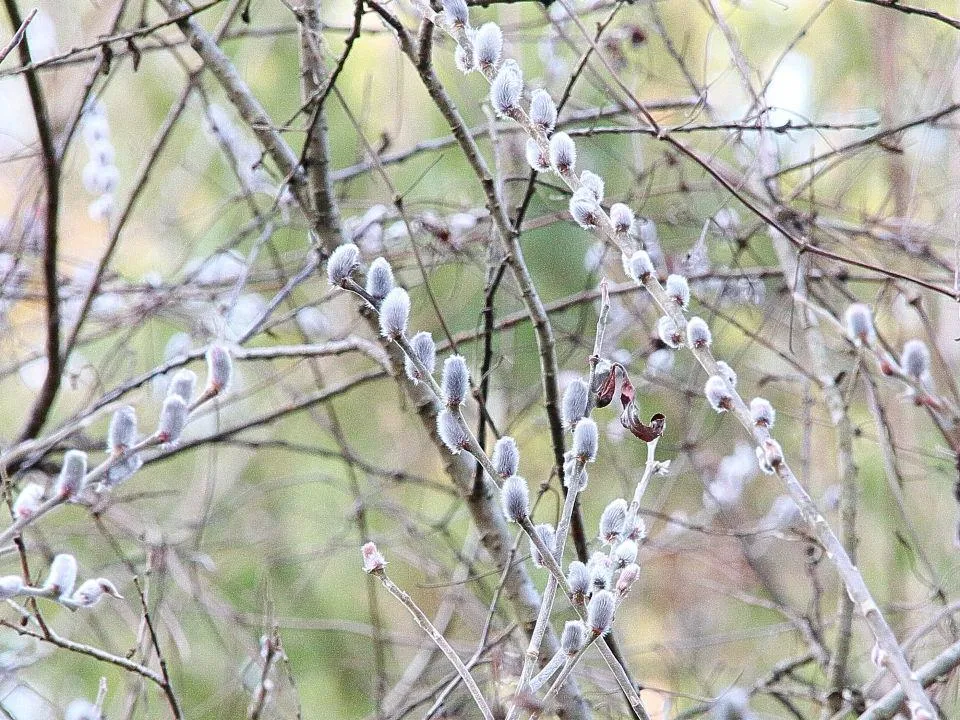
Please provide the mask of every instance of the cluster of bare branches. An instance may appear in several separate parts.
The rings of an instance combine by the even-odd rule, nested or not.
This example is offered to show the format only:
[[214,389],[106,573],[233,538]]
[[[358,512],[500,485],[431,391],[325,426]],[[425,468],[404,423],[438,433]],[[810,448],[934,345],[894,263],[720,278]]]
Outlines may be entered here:
[[[7,171],[0,213],[0,379],[4,392],[0,470],[10,523],[0,530],[0,714],[9,717],[277,717],[692,718],[951,718],[960,708],[953,674],[960,663],[955,550],[960,544],[960,400],[955,343],[960,286],[960,143],[953,123],[959,21],[940,11],[878,0],[828,0],[792,13],[773,51],[750,35],[769,21],[740,3],[507,2],[364,0],[336,5],[310,0],[113,1],[95,8],[4,2],[9,31],[0,41],[0,152]],[[870,22],[877,82],[869,114],[824,92],[826,111],[813,107],[818,28]],[[886,41],[916,38],[909,70]],[[67,22],[70,12],[90,14],[82,29]],[[152,417],[157,427],[143,436],[137,419]],[[190,365],[206,365],[203,388]]]

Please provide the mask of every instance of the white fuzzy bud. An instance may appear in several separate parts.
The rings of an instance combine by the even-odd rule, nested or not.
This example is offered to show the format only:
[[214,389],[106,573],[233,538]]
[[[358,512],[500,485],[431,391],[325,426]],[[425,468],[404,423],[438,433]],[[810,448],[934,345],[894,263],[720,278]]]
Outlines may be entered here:
[[648,253],[643,250],[638,250],[630,257],[628,265],[629,269],[628,274],[635,280],[641,283],[649,277],[655,274],[655,269],[652,261]]
[[618,498],[609,503],[602,513],[599,523],[599,538],[604,545],[612,545],[618,541],[624,532],[626,524],[628,505],[626,500],[622,498]]
[[590,191],[594,198],[598,202],[602,202],[604,195],[604,181],[602,177],[588,170],[583,170],[580,176],[580,180],[582,187]]
[[63,464],[54,491],[56,496],[64,499],[73,497],[80,492],[83,488],[87,467],[87,453],[77,450],[70,450],[65,454]]
[[585,638],[585,629],[582,622],[574,620],[566,622],[561,635],[560,645],[563,652],[570,656],[574,655],[582,648]]
[[108,468],[106,478],[102,481],[108,487],[112,487],[129,478],[134,474],[142,467],[143,463],[142,457],[140,453],[136,453],[125,458],[122,461],[115,463]]
[[845,310],[845,324],[849,338],[859,345],[872,345],[876,340],[876,333],[873,321],[872,312],[869,306],[861,303],[853,303]]
[[360,266],[360,250],[354,243],[347,243],[339,246],[333,251],[328,261],[327,272],[330,285],[341,286]]
[[120,595],[113,583],[109,580],[105,578],[98,578],[85,581],[80,585],[71,597],[71,601],[82,607],[87,608],[95,606],[105,594],[118,599],[122,599],[122,595]]
[[497,116],[508,117],[518,108],[523,89],[523,81],[522,72],[515,61],[507,60],[502,65],[492,83],[490,89],[490,99]]
[[569,430],[573,430],[576,425],[585,415],[588,403],[589,391],[588,384],[578,377],[570,382],[565,389],[562,404],[562,419],[565,427]]
[[567,578],[567,583],[570,589],[571,594],[576,598],[582,599],[588,595],[590,591],[590,574],[585,565],[579,561],[572,561],[568,567]]
[[598,441],[599,435],[596,423],[590,418],[583,418],[577,424],[574,430],[574,434],[572,446],[572,453],[582,462],[591,462],[595,460],[598,448]]
[[498,475],[502,478],[508,478],[516,474],[519,468],[519,452],[515,441],[512,437],[504,436],[499,439],[496,443],[492,455],[492,463]]
[[379,314],[379,321],[381,333],[384,337],[394,339],[406,333],[410,310],[410,299],[408,294],[403,288],[397,287],[389,292],[381,303]]
[[0,600],[4,600],[12,598],[21,592],[24,586],[22,577],[18,575],[9,575],[0,577]]
[[225,346],[218,344],[212,344],[208,350],[206,356],[208,371],[208,388],[218,393],[225,392],[231,383],[233,375],[233,362],[229,351]]
[[376,544],[372,542],[368,542],[362,546],[361,550],[363,571],[367,573],[378,571],[383,569],[387,563],[384,557],[377,548]]
[[533,91],[531,95],[530,112],[530,119],[533,124],[537,126],[546,133],[552,132],[557,119],[557,109],[556,105],[548,92],[542,89],[538,89]]
[[127,405],[120,408],[113,413],[108,431],[107,451],[113,453],[121,453],[137,442],[137,418],[135,410],[132,406]]
[[643,518],[635,514],[632,518],[628,518],[624,532],[625,538],[641,542],[647,535],[646,526]]
[[75,557],[69,554],[59,554],[54,557],[46,580],[42,589],[52,592],[59,597],[69,597],[73,590],[77,574],[77,563]]
[[549,146],[549,153],[550,163],[556,172],[562,175],[573,171],[576,161],[576,147],[574,141],[565,132],[557,132],[551,136]]
[[[431,375],[434,371],[436,362],[436,347],[431,334],[425,331],[420,331],[410,341],[410,345],[414,355]],[[410,357],[405,356],[405,370],[408,377],[415,382],[422,380],[421,374],[414,362]]]
[[466,75],[472,72],[476,69],[473,56],[466,51],[461,45],[457,45],[454,52],[454,61],[457,68]]
[[685,276],[674,274],[668,276],[665,287],[667,294],[681,307],[687,307],[690,297],[690,291],[689,284]]
[[[174,376],[168,389],[168,395],[178,395],[188,404],[192,401],[197,381],[197,376],[193,371],[186,369],[180,369]],[[133,439],[136,440],[136,417],[134,413],[133,418]],[[130,442],[127,446],[132,445]]]
[[712,340],[712,334],[708,325],[701,317],[693,317],[688,321],[687,328],[687,342],[692,348],[701,349],[710,347]]
[[770,402],[763,398],[755,397],[750,401],[750,411],[752,420],[756,426],[772,428],[775,421],[775,411]]
[[437,429],[440,438],[443,442],[454,455],[458,455],[469,443],[469,436],[465,433],[453,411],[444,408],[437,416]]
[[475,65],[482,70],[487,70],[495,68],[499,62],[502,54],[503,36],[500,28],[495,22],[487,22],[478,29],[475,35],[473,44]]
[[157,433],[159,439],[165,443],[172,443],[178,440],[186,424],[189,411],[185,402],[178,394],[166,398],[163,403],[158,424]]
[[726,382],[722,377],[714,375],[710,377],[706,383],[704,389],[704,393],[713,409],[720,413],[730,410],[732,406],[732,395]]
[[528,164],[531,168],[537,171],[545,171],[550,169],[550,165],[549,154],[542,151],[541,146],[532,138],[528,138],[525,145],[525,157]]
[[469,372],[464,358],[459,355],[454,355],[447,358],[444,362],[442,376],[442,392],[447,405],[453,407],[459,406],[463,401],[467,393],[469,381]]
[[44,492],[44,488],[40,485],[36,483],[28,483],[23,488],[18,495],[13,505],[13,513],[16,519],[25,519],[33,516],[39,508],[43,501]]
[[905,373],[916,381],[925,381],[930,371],[931,357],[930,351],[925,343],[918,339],[911,339],[905,343],[901,358],[901,364]]
[[[535,525],[535,531],[537,536],[542,542],[544,547],[552,553],[555,546],[556,535],[554,527],[548,523]],[[536,545],[531,538],[530,547],[531,559],[536,567],[541,568],[545,566],[544,559]]]
[[442,5],[443,9],[450,21],[453,25],[462,27],[467,25],[469,21],[469,13],[467,4],[465,0],[442,0]]
[[569,201],[569,212],[578,225],[586,229],[593,228],[599,224],[601,215],[601,209],[594,196],[590,190],[582,187],[573,193]]
[[774,474],[775,472],[774,468],[767,462],[765,453],[763,447],[757,446],[755,450],[759,468],[765,474]]
[[622,203],[614,203],[610,208],[610,218],[614,228],[617,233],[627,233],[631,227],[634,221],[634,212],[630,207]]
[[784,457],[782,449],[779,443],[772,438],[766,438],[762,444],[764,459],[767,465],[774,470],[784,462]]
[[590,587],[592,592],[609,588],[611,583],[614,569],[612,561],[607,554],[598,551],[593,553],[587,564],[587,570],[589,575]]
[[717,361],[717,367],[721,375],[727,382],[730,388],[736,388],[738,379],[736,372],[724,361]]
[[367,274],[366,285],[366,290],[369,295],[378,301],[382,300],[394,287],[394,278],[392,269],[388,261],[382,257],[378,257],[371,264]]
[[616,585],[616,590],[619,597],[623,598],[628,594],[633,585],[639,577],[640,571],[640,567],[636,563],[632,563],[623,568],[618,578]]
[[513,474],[504,481],[501,493],[503,507],[506,517],[513,522],[519,522],[529,515],[529,490],[526,480],[519,476]]
[[611,559],[616,569],[622,569],[629,565],[633,564],[636,560],[639,548],[637,542],[633,540],[626,539],[615,546],[611,555]]
[[667,346],[674,349],[679,348],[683,343],[683,334],[677,326],[673,319],[665,315],[658,320],[657,327],[657,333],[660,340]]
[[613,595],[607,590],[600,590],[593,595],[587,609],[587,623],[594,635],[604,635],[609,631],[613,620],[615,605],[615,600]]

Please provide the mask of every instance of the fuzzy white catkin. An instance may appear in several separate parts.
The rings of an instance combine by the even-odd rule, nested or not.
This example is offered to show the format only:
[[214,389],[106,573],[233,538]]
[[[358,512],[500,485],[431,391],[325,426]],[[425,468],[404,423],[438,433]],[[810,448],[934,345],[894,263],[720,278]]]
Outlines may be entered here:
[[550,162],[548,154],[544,153],[538,143],[532,138],[528,138],[525,145],[525,157],[528,164],[531,168],[537,171],[545,171],[550,169]]
[[474,63],[482,70],[487,70],[496,67],[500,60],[502,54],[503,40],[502,30],[495,22],[487,22],[478,29],[474,38]]
[[586,462],[591,462],[595,460],[597,452],[599,435],[596,423],[590,418],[582,418],[575,427],[572,448],[573,454],[577,457]]
[[628,506],[627,501],[621,497],[610,502],[602,512],[599,523],[599,537],[602,543],[606,545],[612,545],[617,542],[624,531],[626,523]]
[[118,463],[112,465],[108,468],[106,477],[102,481],[105,486],[110,487],[114,486],[134,475],[142,467],[143,461],[140,452],[127,457]]
[[512,475],[504,481],[501,493],[504,512],[507,518],[513,522],[519,522],[529,515],[529,489],[525,479],[516,475]]
[[636,563],[632,563],[623,568],[618,578],[616,585],[616,589],[619,596],[623,597],[629,592],[633,585],[639,577],[640,571],[640,567]]
[[668,276],[665,287],[667,293],[679,306],[684,307],[688,305],[690,297],[690,291],[689,284],[686,277],[676,274],[672,274]]
[[729,387],[736,388],[738,379],[736,372],[724,361],[717,361],[717,367],[720,372],[720,374],[728,383]]
[[[552,524],[546,523],[535,525],[535,532],[537,536],[548,550],[552,553],[555,546],[555,530]],[[530,543],[530,549],[531,559],[536,567],[541,568],[545,566],[544,559],[536,545],[531,538]]]
[[22,577],[18,575],[7,575],[0,578],[0,600],[10,599],[20,593],[24,586]]
[[444,11],[452,23],[459,26],[466,26],[469,21],[469,13],[467,4],[465,0],[442,0],[442,6]]
[[410,310],[410,299],[408,294],[403,288],[397,287],[389,292],[381,303],[379,314],[379,321],[381,333],[384,337],[394,339],[406,333]]
[[755,450],[759,468],[765,474],[773,474],[776,472],[773,468],[767,461],[763,447],[757,446]]
[[858,344],[872,345],[876,340],[876,333],[873,321],[872,311],[869,306],[861,303],[853,303],[846,309],[844,317],[848,336]]
[[647,535],[645,522],[639,515],[635,515],[631,518],[628,518],[624,533],[627,538],[638,541],[642,541]]
[[654,274],[655,270],[653,263],[648,253],[642,249],[634,252],[629,261],[629,273],[633,279],[639,282],[643,282],[648,277]]
[[588,403],[589,391],[587,383],[578,378],[571,381],[567,386],[564,393],[562,404],[562,418],[564,426],[571,431],[585,415]]
[[659,318],[657,325],[657,331],[659,339],[667,346],[674,349],[678,348],[682,345],[683,337],[672,318],[666,315]]
[[567,578],[567,582],[571,592],[576,597],[583,597],[590,593],[590,575],[585,564],[579,561],[572,561],[568,567]]
[[466,75],[476,69],[473,56],[466,51],[462,46],[457,45],[454,52],[454,61],[457,68]]
[[517,474],[519,467],[519,451],[515,440],[509,436],[503,436],[495,443],[491,461],[498,475],[502,478],[507,478]]
[[62,467],[55,488],[55,494],[61,498],[69,498],[74,496],[82,490],[87,469],[87,453],[77,450],[70,450],[65,454]]
[[701,317],[693,317],[688,321],[687,328],[687,342],[692,348],[701,349],[710,347],[712,340],[712,334],[708,325]]
[[580,180],[582,187],[590,191],[594,198],[598,202],[602,202],[604,195],[604,181],[602,177],[588,170],[585,170],[581,172]]
[[[178,395],[188,404],[192,401],[197,381],[197,376],[193,371],[186,369],[182,369],[175,374],[171,381],[167,395]],[[136,417],[134,413],[133,418],[134,425],[133,429],[134,441],[136,434]]]
[[103,717],[100,709],[94,704],[85,699],[75,699],[69,703],[65,711],[64,720],[102,720]]
[[449,406],[459,406],[463,401],[467,393],[469,381],[469,372],[464,358],[459,355],[453,355],[446,359],[443,366],[441,386],[445,402]]
[[583,228],[588,229],[598,225],[600,214],[600,208],[592,192],[586,188],[582,187],[573,193],[569,201],[569,211],[574,220]]
[[592,592],[604,589],[608,589],[612,580],[613,570],[613,563],[606,553],[598,551],[592,554],[587,564],[587,570],[589,574],[590,582],[590,588]]
[[507,117],[518,108],[523,89],[523,82],[522,73],[515,61],[509,60],[503,63],[492,83],[490,89],[490,100],[498,116]]
[[377,548],[376,544],[372,542],[368,542],[362,546],[361,551],[362,561],[362,565],[364,572],[369,573],[383,569],[387,563],[384,557]]
[[704,389],[704,393],[713,409],[720,413],[728,411],[732,396],[725,380],[721,376],[714,375],[709,378],[706,383]]
[[226,391],[231,383],[233,375],[233,363],[229,350],[221,344],[212,344],[208,350],[206,356],[208,371],[208,386],[218,393]]
[[905,343],[901,357],[901,364],[905,373],[909,376],[918,381],[924,380],[929,374],[931,359],[931,355],[927,346],[922,340],[916,339],[911,339]]
[[782,448],[778,442],[772,438],[766,438],[762,445],[764,457],[767,465],[774,469],[783,463],[784,459]]
[[187,422],[188,407],[181,397],[177,395],[166,397],[162,405],[157,432],[161,440],[166,443],[173,443],[178,440]]
[[630,229],[634,221],[634,214],[631,208],[625,204],[621,203],[614,203],[610,208],[610,218],[614,228],[617,233],[627,233]]
[[601,635],[606,634],[609,630],[613,620],[615,605],[615,600],[613,595],[607,590],[601,590],[593,595],[587,609],[587,622],[592,632],[597,635]]
[[444,408],[437,416],[437,425],[438,433],[441,439],[448,448],[454,455],[458,455],[466,446],[469,440],[468,435],[464,432],[453,411]]
[[73,594],[70,600],[82,607],[87,608],[95,606],[100,601],[104,594],[120,599],[123,599],[112,582],[105,578],[89,579],[81,584]]
[[568,655],[575,655],[583,645],[585,637],[585,630],[582,622],[576,620],[566,622],[560,639],[561,649]]
[[615,546],[611,558],[616,568],[621,569],[635,562],[638,554],[638,544],[634,540],[626,539]]
[[29,483],[22,488],[13,505],[13,513],[16,519],[24,519],[32,516],[39,508],[43,501],[44,489],[42,486],[36,483]]
[[108,431],[107,451],[113,453],[120,453],[135,444],[137,439],[137,418],[135,410],[132,406],[126,405],[115,411],[111,419]]
[[549,157],[551,165],[555,171],[562,175],[572,171],[576,162],[576,147],[574,141],[565,132],[557,132],[551,136],[549,144]]
[[366,290],[368,294],[376,300],[380,301],[394,288],[394,278],[392,269],[388,261],[382,257],[378,257],[371,264],[367,274],[366,285]]
[[775,422],[775,411],[771,403],[765,399],[760,397],[754,397],[750,403],[750,411],[752,420],[755,425],[768,428],[772,428]]
[[549,93],[545,90],[541,89],[537,89],[532,92],[530,106],[530,119],[532,123],[540,127],[544,132],[548,133],[553,130],[557,119],[557,107]]
[[327,272],[330,285],[341,286],[360,266],[360,250],[354,243],[347,243],[339,246],[333,251],[328,261]]
[[[427,371],[428,373],[432,374],[435,368],[436,360],[436,347],[430,332],[420,331],[409,341],[414,354]],[[415,382],[423,380],[417,367],[410,357],[405,356],[405,370],[408,377]]]
[[44,590],[51,591],[61,597],[69,597],[73,590],[77,574],[77,562],[73,555],[63,553],[55,556],[53,560],[47,577],[43,587]]

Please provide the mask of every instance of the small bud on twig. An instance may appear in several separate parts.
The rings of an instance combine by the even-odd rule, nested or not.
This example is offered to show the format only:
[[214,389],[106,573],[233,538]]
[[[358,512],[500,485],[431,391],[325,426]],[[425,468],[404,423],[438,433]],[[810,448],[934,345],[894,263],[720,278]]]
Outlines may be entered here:
[[574,431],[574,435],[572,447],[573,454],[582,462],[592,462],[595,460],[598,447],[598,439],[599,435],[596,423],[590,418],[583,418],[577,424]]
[[622,203],[614,203],[610,208],[610,218],[614,228],[617,233],[627,233],[630,229],[634,220],[634,213],[630,207]]
[[876,340],[876,333],[873,321],[872,312],[869,306],[861,303],[854,303],[849,306],[845,312],[845,322],[849,338],[859,345],[872,346]]
[[387,563],[384,557],[379,551],[374,542],[368,542],[362,546],[361,552],[362,556],[363,571],[367,573],[378,571],[383,569]]
[[[436,347],[430,332],[422,331],[415,334],[409,342],[415,356],[428,372],[432,374],[435,368],[436,358]],[[420,371],[411,358],[405,356],[405,370],[408,377],[415,382],[423,380]]]
[[562,404],[562,419],[565,427],[569,430],[573,430],[576,425],[585,415],[588,403],[589,389],[587,383],[578,378],[570,382],[565,389]]
[[591,190],[582,187],[573,193],[569,201],[569,211],[572,217],[582,228],[589,229],[595,227],[599,224],[600,212],[600,207]]
[[905,373],[912,378],[920,382],[926,381],[929,375],[931,359],[930,351],[925,343],[918,339],[911,339],[905,343],[901,358],[901,364]]
[[665,286],[666,292],[677,305],[681,307],[685,307],[689,304],[690,292],[689,284],[685,276],[676,274],[672,274],[668,276]]
[[209,347],[206,355],[208,370],[207,394],[217,394],[227,391],[233,375],[233,363],[229,351],[224,345],[214,344]]
[[469,21],[469,13],[467,3],[463,0],[442,0],[442,6],[444,11],[452,24],[456,27],[465,27]]
[[550,164],[549,155],[543,151],[539,144],[532,138],[528,138],[525,145],[525,158],[529,166],[533,169],[540,172],[545,171],[550,169]]
[[67,597],[72,593],[77,574],[77,562],[73,555],[63,553],[56,555],[53,560],[46,580],[42,588],[62,598]]
[[[535,525],[535,531],[538,537],[546,548],[552,553],[555,545],[555,530],[552,524],[546,523]],[[536,567],[541,568],[545,566],[544,559],[537,547],[531,538],[530,547],[531,559]]]
[[36,483],[27,483],[18,495],[13,505],[13,513],[16,519],[25,519],[31,517],[39,508],[42,503],[44,492],[44,488],[40,485]]
[[529,515],[529,490],[526,480],[519,476],[513,474],[504,481],[501,492],[503,508],[506,516],[510,521],[519,523]]
[[469,371],[463,357],[459,355],[454,355],[447,358],[444,363],[442,375],[442,389],[445,401],[448,406],[456,407],[462,404],[467,392],[469,381]]
[[658,319],[657,328],[658,337],[664,344],[673,349],[679,348],[683,342],[683,334],[671,317],[665,315]]
[[641,283],[649,277],[655,274],[655,267],[648,253],[642,249],[634,252],[629,261],[629,273],[633,279]]
[[761,427],[772,428],[775,421],[775,411],[770,402],[757,396],[750,401],[750,409],[751,417],[755,425]]
[[712,343],[712,334],[708,325],[701,317],[693,317],[688,321],[687,328],[687,342],[692,348],[699,349],[708,348]]
[[500,27],[495,22],[487,22],[477,30],[474,40],[474,56],[475,64],[483,71],[490,70],[496,67],[499,62],[502,53],[503,37]]
[[178,394],[165,398],[161,411],[157,432],[158,439],[164,443],[173,443],[178,440],[186,424],[189,411],[185,402]]
[[609,503],[602,512],[599,523],[599,538],[604,545],[613,545],[618,542],[625,529],[628,506],[627,501],[622,498],[617,498]]
[[500,68],[490,87],[490,100],[497,115],[504,117],[508,117],[518,108],[523,89],[523,79],[522,72],[518,64],[512,60],[506,60]]
[[113,454],[119,454],[136,444],[138,432],[136,411],[132,406],[126,405],[114,412],[109,426],[108,433],[107,451]]
[[380,307],[379,322],[382,335],[387,338],[394,339],[406,333],[410,310],[410,299],[408,294],[403,288],[397,287],[389,292],[383,300]]
[[610,629],[613,619],[615,604],[615,600],[612,594],[606,590],[601,590],[593,595],[587,609],[587,623],[594,635],[605,635]]
[[586,598],[590,591],[590,575],[584,563],[577,561],[572,561],[569,566],[566,579],[572,595],[575,601],[581,602]]
[[557,132],[551,136],[549,146],[550,163],[556,172],[562,175],[571,172],[576,162],[576,147],[574,142],[566,132]]
[[330,284],[336,286],[341,286],[360,266],[360,250],[354,243],[347,243],[337,247],[332,253],[328,261],[327,271]]
[[[167,395],[178,395],[188,404],[192,401],[197,381],[197,376],[193,371],[186,369],[182,369],[176,373],[171,381]],[[132,414],[134,443],[136,439],[136,415]],[[132,413],[133,408],[127,405]],[[128,443],[127,446],[134,444]]]
[[95,606],[105,594],[118,599],[123,599],[112,582],[105,578],[99,578],[86,581],[80,585],[71,597],[71,601],[82,607],[87,608]]
[[611,558],[615,569],[622,569],[635,562],[638,554],[638,544],[633,540],[627,539],[617,544],[613,550]]
[[503,436],[496,443],[492,455],[492,463],[498,475],[504,479],[514,475],[518,472],[519,466],[519,452],[515,440],[511,437],[507,436]]
[[604,197],[604,181],[602,177],[588,170],[581,171],[580,180],[583,189],[588,190],[596,202],[602,202]]
[[719,413],[726,412],[732,408],[732,395],[726,381],[720,376],[714,375],[709,378],[704,387],[704,392],[712,408]]
[[585,639],[585,629],[582,622],[575,620],[573,621],[567,621],[562,632],[560,642],[562,651],[569,656],[575,655],[582,647]]
[[627,565],[621,572],[618,578],[616,586],[617,594],[621,599],[626,596],[639,577],[640,571],[640,567],[635,563]]
[[87,470],[87,453],[77,450],[70,450],[65,454],[63,464],[54,491],[56,496],[65,499],[73,497],[83,489],[84,481]]
[[382,257],[378,257],[371,264],[367,274],[366,285],[366,290],[369,295],[377,301],[381,301],[394,287],[394,278],[392,269],[388,261]]
[[7,575],[0,578],[0,600],[11,599],[21,592],[24,586],[22,577],[18,575]]
[[533,91],[531,95],[530,112],[530,119],[533,124],[537,126],[546,134],[552,131],[555,125],[557,118],[557,108],[550,94],[546,90],[538,89]]
[[736,388],[738,379],[736,372],[724,361],[717,361],[717,367],[721,376],[726,380],[730,388]]
[[469,437],[463,430],[454,412],[448,409],[444,409],[437,415],[437,427],[440,438],[443,442],[454,455],[458,455],[462,450],[466,448],[469,442]]

